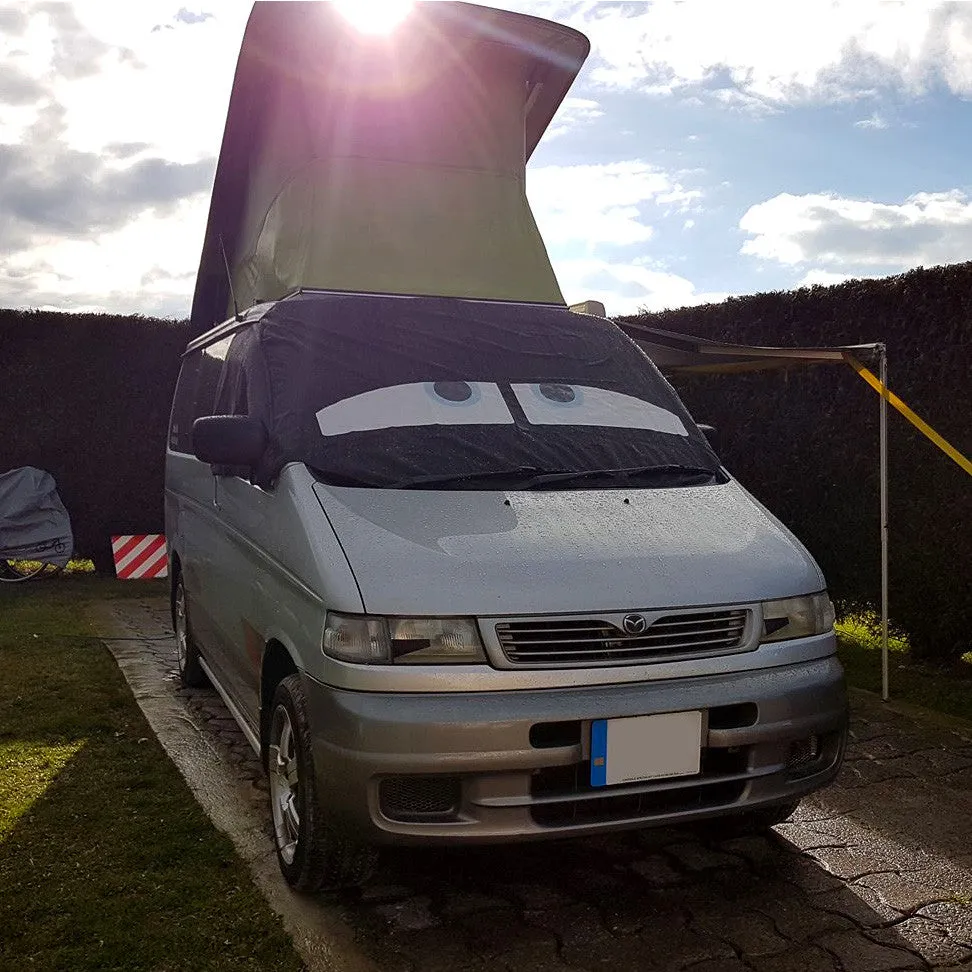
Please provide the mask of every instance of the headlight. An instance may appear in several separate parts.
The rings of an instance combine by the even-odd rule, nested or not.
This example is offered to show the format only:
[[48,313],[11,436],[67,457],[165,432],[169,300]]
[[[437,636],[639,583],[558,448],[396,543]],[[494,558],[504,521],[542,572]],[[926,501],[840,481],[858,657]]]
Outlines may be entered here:
[[762,643],[827,633],[833,628],[835,617],[833,606],[826,591],[811,595],[763,602],[763,626]]
[[328,613],[322,643],[323,652],[332,658],[363,664],[409,663],[414,664],[485,663],[486,659],[475,621],[462,618],[429,619],[387,618],[371,616],[352,616]]

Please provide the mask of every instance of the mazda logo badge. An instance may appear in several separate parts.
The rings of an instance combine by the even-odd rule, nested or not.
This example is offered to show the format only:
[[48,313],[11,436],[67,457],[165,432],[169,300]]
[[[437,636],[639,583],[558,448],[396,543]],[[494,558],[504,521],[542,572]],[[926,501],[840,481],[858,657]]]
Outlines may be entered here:
[[643,616],[635,614],[630,614],[623,617],[622,625],[625,632],[630,635],[637,635],[645,633],[648,627],[648,622]]

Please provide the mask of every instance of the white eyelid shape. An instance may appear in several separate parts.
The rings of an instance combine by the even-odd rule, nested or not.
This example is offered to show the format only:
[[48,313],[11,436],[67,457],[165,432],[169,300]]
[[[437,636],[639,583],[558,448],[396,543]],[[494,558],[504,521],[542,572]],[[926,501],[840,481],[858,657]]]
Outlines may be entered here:
[[407,427],[441,425],[511,425],[514,421],[497,384],[457,381],[404,384],[376,389],[339,401],[318,411],[316,417],[322,435],[330,437],[355,432]]
[[688,432],[680,418],[672,412],[638,398],[601,388],[551,382],[538,384],[513,384],[512,389],[528,421],[536,425],[588,426],[640,429],[683,436],[687,436]]

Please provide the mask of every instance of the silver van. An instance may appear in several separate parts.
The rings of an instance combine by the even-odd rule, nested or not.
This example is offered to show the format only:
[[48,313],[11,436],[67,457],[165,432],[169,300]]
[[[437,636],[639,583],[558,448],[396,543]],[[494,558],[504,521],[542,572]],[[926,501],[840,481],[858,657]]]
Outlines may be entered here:
[[673,390],[642,351],[609,321],[551,305],[302,291],[229,320],[188,345],[175,393],[166,460],[165,512],[179,669],[186,685],[214,684],[267,767],[277,855],[286,881],[302,890],[363,880],[381,843],[492,842],[579,835],[730,816],[752,828],[785,820],[801,797],[834,779],[846,738],[847,704],[824,577],[802,545],[728,474]]

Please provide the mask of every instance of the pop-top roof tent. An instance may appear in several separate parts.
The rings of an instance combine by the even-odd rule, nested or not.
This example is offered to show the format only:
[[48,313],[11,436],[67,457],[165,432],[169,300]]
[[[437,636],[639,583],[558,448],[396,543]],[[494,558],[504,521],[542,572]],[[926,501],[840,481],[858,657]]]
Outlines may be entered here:
[[588,38],[568,27],[533,17],[466,3],[442,2],[417,3],[388,37],[358,31],[334,3],[255,2],[243,39],[230,100],[191,315],[191,333],[198,335],[233,312],[227,263],[239,309],[304,288],[380,293],[470,297],[564,304],[525,194],[525,166],[589,52]]
[[[235,312],[303,290],[477,298],[563,306],[564,301],[525,194],[525,166],[587,57],[590,45],[584,34],[551,21],[463,2],[419,2],[388,37],[361,34],[334,4],[311,0],[257,1],[246,26],[231,94],[191,312],[190,332],[197,337]],[[886,361],[882,345],[816,349],[757,348],[719,343],[630,323],[618,323],[664,371],[738,371],[816,363],[841,363],[869,350],[879,354],[883,383]],[[885,694],[887,698],[887,548],[886,397],[881,398],[882,579],[885,638]]]

